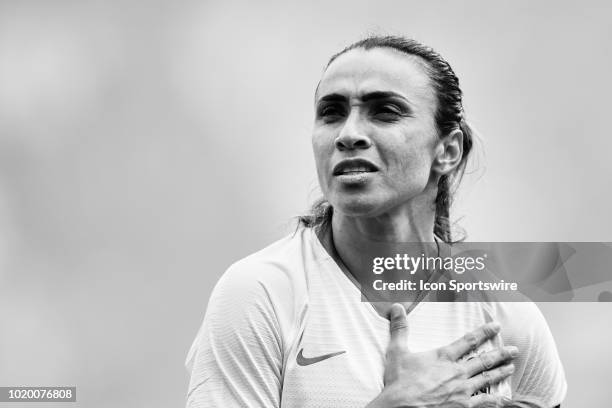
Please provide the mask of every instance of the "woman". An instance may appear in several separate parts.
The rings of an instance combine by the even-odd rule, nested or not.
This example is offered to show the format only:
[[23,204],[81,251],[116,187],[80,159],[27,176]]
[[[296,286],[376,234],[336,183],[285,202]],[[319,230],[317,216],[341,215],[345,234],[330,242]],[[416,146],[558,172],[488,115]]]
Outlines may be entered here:
[[554,342],[542,315],[532,303],[438,303],[421,301],[426,294],[418,293],[399,304],[389,301],[361,302],[361,290],[371,277],[372,248],[394,251],[397,243],[415,243],[428,254],[453,241],[449,225],[450,190],[460,178],[472,146],[472,133],[463,117],[462,94],[452,69],[436,52],[414,41],[396,37],[373,37],[353,44],[330,59],[315,93],[316,116],[312,140],[320,186],[325,197],[309,216],[303,217],[296,233],[232,265],[218,282],[209,301],[206,317],[187,359],[193,370],[188,395],[188,407],[451,407],[530,406],[551,408],[561,403],[567,387]]

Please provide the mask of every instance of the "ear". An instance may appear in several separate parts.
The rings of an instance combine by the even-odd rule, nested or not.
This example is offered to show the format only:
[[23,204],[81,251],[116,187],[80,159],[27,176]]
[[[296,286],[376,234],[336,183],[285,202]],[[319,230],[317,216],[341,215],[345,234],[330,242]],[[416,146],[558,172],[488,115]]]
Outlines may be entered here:
[[463,134],[460,129],[456,129],[438,141],[434,161],[432,166],[432,170],[441,176],[451,173],[460,163],[463,153]]

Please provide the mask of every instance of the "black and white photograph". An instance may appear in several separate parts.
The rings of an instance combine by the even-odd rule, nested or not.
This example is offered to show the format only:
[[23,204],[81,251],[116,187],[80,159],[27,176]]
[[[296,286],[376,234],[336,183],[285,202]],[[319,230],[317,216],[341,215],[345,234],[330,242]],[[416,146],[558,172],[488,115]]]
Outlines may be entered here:
[[609,408],[610,398],[612,291],[612,165],[609,114],[612,85],[612,5],[605,2],[405,1],[267,2],[225,1],[7,1],[0,2],[0,407],[371,408]]

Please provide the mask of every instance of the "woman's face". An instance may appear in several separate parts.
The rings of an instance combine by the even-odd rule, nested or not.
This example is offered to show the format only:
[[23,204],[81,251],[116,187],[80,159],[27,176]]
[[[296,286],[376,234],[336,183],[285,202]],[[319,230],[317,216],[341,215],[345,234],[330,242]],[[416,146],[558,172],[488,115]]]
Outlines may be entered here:
[[356,49],[339,56],[325,71],[315,95],[315,122],[312,140],[319,181],[323,194],[336,210],[351,216],[378,216],[422,195],[428,186],[436,184],[430,180],[434,155],[439,141],[434,118],[436,107],[436,97],[422,60],[391,49],[376,48],[370,50]]

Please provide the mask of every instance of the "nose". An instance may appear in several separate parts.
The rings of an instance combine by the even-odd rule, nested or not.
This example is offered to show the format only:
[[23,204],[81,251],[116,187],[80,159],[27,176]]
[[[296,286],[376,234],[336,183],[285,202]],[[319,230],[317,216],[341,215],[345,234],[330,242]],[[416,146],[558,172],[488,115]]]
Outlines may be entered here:
[[351,114],[346,120],[335,141],[336,148],[341,151],[345,150],[366,149],[370,147],[372,143],[370,139],[367,135],[363,125],[356,114]]

